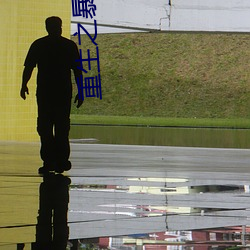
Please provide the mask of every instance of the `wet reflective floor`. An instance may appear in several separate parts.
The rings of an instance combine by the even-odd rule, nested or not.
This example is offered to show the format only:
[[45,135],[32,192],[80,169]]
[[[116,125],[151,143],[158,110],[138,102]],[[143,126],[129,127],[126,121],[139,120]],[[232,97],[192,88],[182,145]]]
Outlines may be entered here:
[[119,145],[103,144],[80,144],[71,142],[71,159],[73,166],[72,170],[61,175],[57,174],[52,174],[42,177],[37,174],[37,170],[41,165],[39,157],[39,143],[0,143],[0,249],[145,249],[233,249],[238,245],[240,250],[250,244],[250,195],[249,191],[250,179],[250,149],[237,149],[185,147]]

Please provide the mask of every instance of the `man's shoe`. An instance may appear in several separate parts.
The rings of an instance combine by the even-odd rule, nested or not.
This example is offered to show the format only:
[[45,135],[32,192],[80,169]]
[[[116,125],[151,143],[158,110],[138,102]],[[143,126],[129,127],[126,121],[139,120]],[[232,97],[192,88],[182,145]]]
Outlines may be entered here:
[[42,166],[44,167],[40,167],[38,170],[38,173],[43,175],[48,174],[51,172],[52,172],[54,171],[47,168],[48,167]]
[[54,166],[56,164],[45,162],[44,163],[42,168],[41,166],[38,170],[38,173],[41,174],[47,174],[47,173],[55,171]]
[[69,171],[71,169],[72,165],[70,161],[67,161],[64,166],[64,170],[67,171]]
[[72,162],[68,161],[64,163],[59,163],[56,165],[55,172],[60,173],[64,173],[62,172],[67,171],[71,169],[71,163]]

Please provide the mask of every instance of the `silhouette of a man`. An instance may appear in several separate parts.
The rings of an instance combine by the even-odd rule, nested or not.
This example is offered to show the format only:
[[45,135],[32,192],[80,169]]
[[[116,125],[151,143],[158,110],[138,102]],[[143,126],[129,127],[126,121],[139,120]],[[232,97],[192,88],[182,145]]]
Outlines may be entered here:
[[[70,116],[72,92],[71,69],[73,70],[75,78],[81,77],[82,71],[77,68],[78,64],[76,60],[80,58],[77,46],[74,42],[61,36],[62,32],[62,20],[58,17],[53,16],[46,19],[45,24],[48,35],[33,42],[28,52],[24,65],[25,67],[23,72],[22,85],[20,95],[25,101],[26,97],[26,93],[29,94],[27,84],[32,74],[33,69],[37,66],[38,70],[37,79],[37,91],[36,91],[38,110],[37,129],[41,142],[41,147],[40,154],[43,161],[43,167],[39,168],[39,173],[45,173],[49,171],[55,171],[60,173],[71,168],[71,164],[69,160],[70,150],[69,142]],[[83,101],[79,99],[77,94],[75,101],[78,109],[82,105]]]

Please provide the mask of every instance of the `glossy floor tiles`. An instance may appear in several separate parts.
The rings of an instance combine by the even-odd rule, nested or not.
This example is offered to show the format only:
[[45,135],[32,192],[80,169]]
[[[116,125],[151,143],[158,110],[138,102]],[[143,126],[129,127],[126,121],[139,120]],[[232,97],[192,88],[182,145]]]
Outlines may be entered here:
[[12,143],[0,142],[0,249],[10,250],[15,249],[146,249],[229,249],[233,246],[240,246],[250,244],[250,228],[248,228],[250,211],[250,150],[244,149],[223,149],[180,147],[137,146],[119,145],[91,144],[71,144],[71,159],[73,168],[62,175],[52,173],[43,177],[38,175],[37,171],[41,164],[39,157],[39,143]]

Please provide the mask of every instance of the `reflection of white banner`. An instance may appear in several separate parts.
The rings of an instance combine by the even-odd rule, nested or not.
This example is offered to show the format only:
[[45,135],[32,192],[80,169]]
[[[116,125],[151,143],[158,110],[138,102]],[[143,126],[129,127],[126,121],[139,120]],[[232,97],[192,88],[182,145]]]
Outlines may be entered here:
[[[152,31],[156,30],[167,31],[208,31],[231,32],[250,32],[250,0],[163,0],[95,0],[94,2],[97,7],[96,16],[95,18],[100,26],[98,28],[98,33],[112,33],[118,31],[123,32],[130,28],[134,31]],[[86,23],[93,24],[93,19],[86,19],[82,17],[72,17],[72,34],[75,30],[75,22],[81,22],[86,25]],[[90,32],[93,33],[94,29],[90,26]]]

